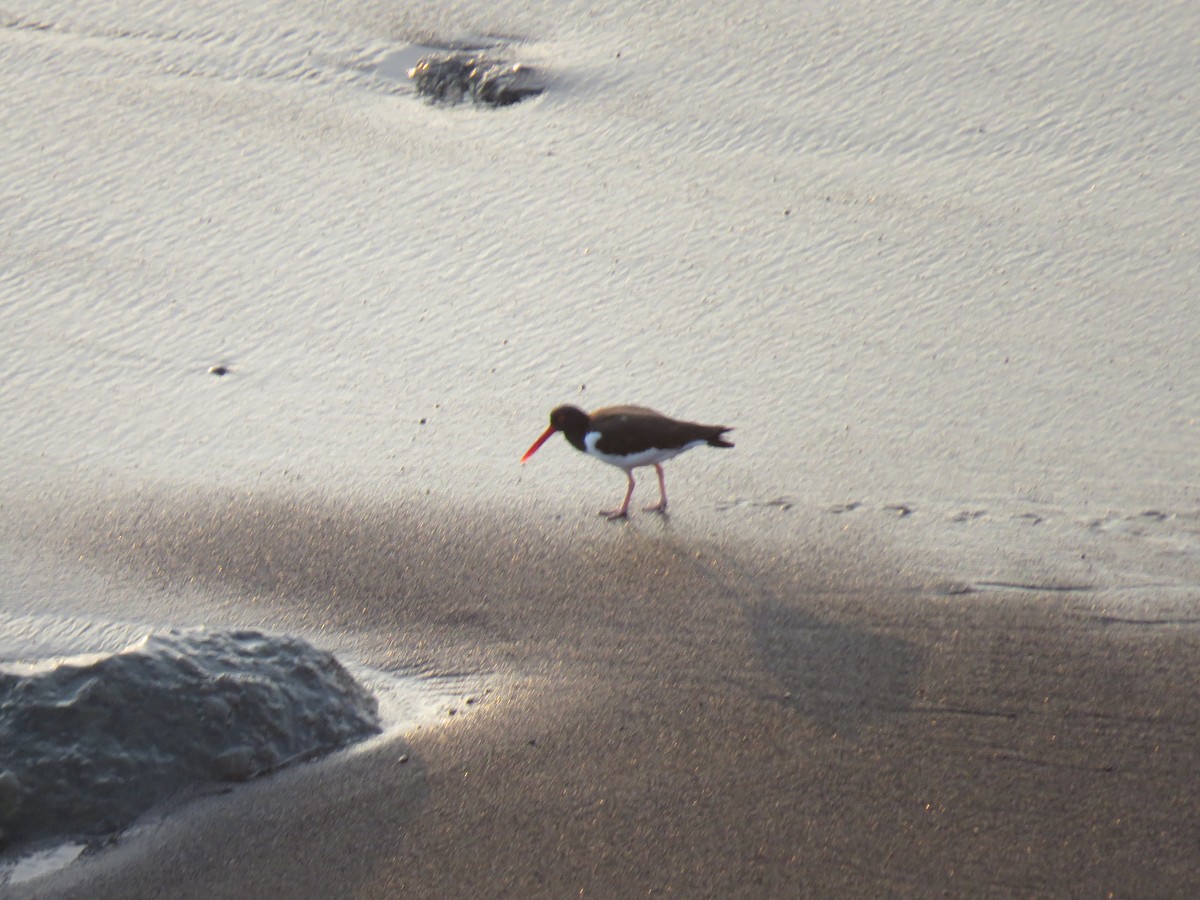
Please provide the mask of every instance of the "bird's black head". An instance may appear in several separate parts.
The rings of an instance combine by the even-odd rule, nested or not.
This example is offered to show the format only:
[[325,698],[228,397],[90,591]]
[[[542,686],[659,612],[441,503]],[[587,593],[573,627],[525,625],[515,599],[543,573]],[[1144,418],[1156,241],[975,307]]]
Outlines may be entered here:
[[586,432],[590,417],[583,411],[576,407],[569,405],[565,405],[554,408],[550,415],[550,423],[553,428],[566,434]]
[[555,408],[550,414],[550,425],[546,430],[525,453],[520,460],[524,464],[555,432],[562,432],[567,439],[572,445],[581,450],[585,449],[583,439],[588,427],[590,419],[586,413],[575,407],[566,405]]
[[568,405],[556,407],[550,415],[551,429],[561,432],[570,444],[581,451],[586,449],[584,443],[584,437],[590,425],[590,418],[588,414],[576,407]]

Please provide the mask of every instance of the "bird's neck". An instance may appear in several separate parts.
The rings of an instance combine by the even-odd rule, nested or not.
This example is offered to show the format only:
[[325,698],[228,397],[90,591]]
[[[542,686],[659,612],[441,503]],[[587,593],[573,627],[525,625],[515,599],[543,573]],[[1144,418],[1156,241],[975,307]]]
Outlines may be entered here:
[[583,452],[587,452],[587,448],[584,440],[587,430],[586,426],[563,429],[563,435],[574,448]]

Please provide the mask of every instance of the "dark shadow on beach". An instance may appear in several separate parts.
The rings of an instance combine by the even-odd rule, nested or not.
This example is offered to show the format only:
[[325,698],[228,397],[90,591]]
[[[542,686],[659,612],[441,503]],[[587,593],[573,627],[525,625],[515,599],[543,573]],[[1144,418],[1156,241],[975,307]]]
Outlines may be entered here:
[[60,550],[64,565],[92,566],[159,596],[165,618],[206,596],[213,616],[346,641],[378,661],[435,672],[500,672],[518,684],[463,721],[408,734],[425,786],[418,805],[392,782],[396,763],[381,749],[335,771],[310,766],[261,810],[250,806],[186,833],[167,831],[155,851],[87,882],[90,897],[243,896],[283,883],[294,896],[563,896],[567,894],[879,895],[1159,895],[1200,893],[1194,858],[1200,835],[1200,699],[1196,676],[1198,629],[1115,626],[1090,617],[1087,592],[946,593],[956,574],[950,547],[944,571],[921,573],[816,518],[770,540],[691,538],[684,518],[639,517],[628,524],[553,519],[521,508],[462,507],[438,498],[376,499],[179,490],[87,501],[31,523],[45,545]]
[[853,735],[859,723],[888,714],[911,710],[921,660],[911,643],[893,636],[871,632],[859,625],[821,619],[807,612],[770,599],[753,605],[749,611],[749,620],[761,664],[779,680],[782,701],[804,717],[819,723],[828,730]]

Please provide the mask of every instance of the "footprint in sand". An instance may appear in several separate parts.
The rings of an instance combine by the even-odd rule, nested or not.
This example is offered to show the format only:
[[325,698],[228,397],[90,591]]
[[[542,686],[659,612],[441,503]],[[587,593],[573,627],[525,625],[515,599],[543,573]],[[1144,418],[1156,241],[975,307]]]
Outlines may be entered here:
[[963,523],[977,520],[986,516],[988,511],[981,509],[977,510],[966,510],[958,512],[950,517],[950,522]]

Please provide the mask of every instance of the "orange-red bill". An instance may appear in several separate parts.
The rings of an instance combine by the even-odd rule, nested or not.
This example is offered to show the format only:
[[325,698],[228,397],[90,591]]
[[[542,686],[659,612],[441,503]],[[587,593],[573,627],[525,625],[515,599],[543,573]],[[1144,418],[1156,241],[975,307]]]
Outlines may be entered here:
[[522,457],[520,461],[522,463],[526,462],[557,430],[554,426],[551,426],[541,435],[525,453]]

